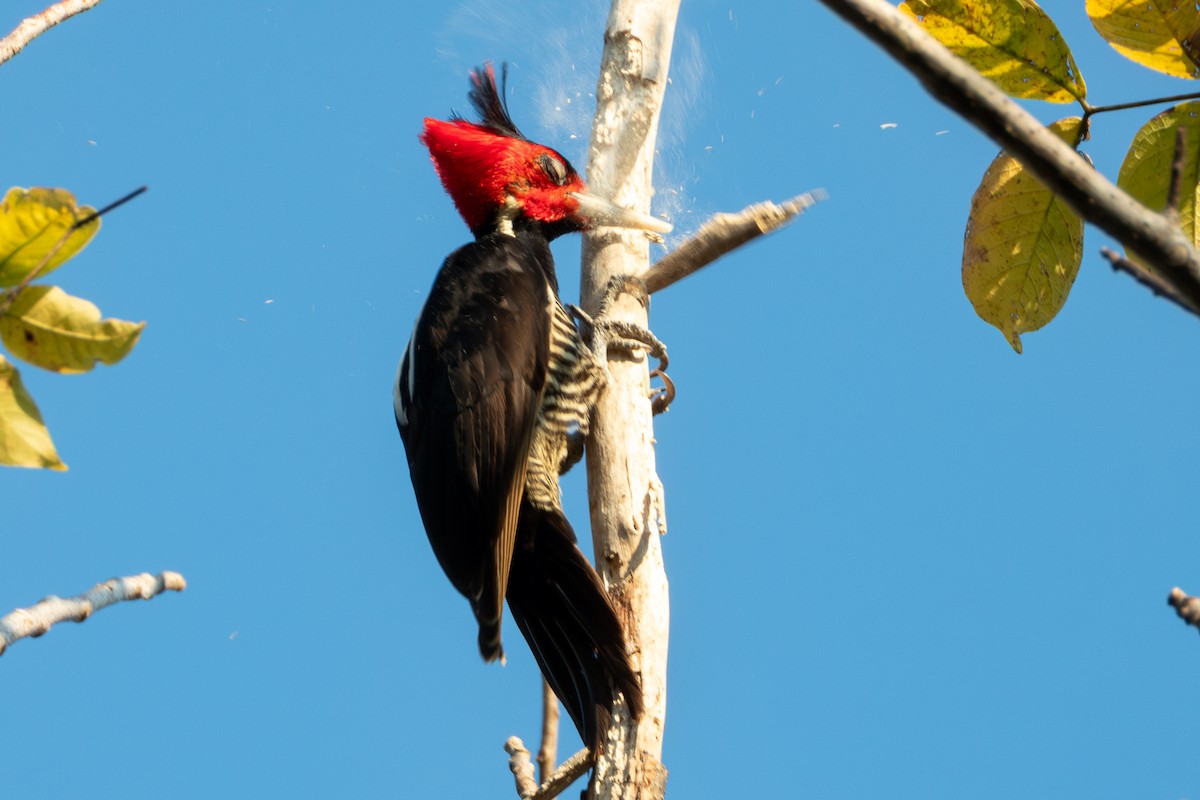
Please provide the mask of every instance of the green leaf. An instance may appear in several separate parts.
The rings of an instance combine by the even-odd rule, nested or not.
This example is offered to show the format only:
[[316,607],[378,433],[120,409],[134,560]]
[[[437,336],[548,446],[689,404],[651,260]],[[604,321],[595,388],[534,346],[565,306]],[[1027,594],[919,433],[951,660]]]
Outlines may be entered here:
[[1012,96],[1025,99],[1036,99],[1059,103],[1073,102],[1086,96],[1086,85],[1060,32],[1050,17],[1032,0],[909,0],[900,4],[899,9],[917,22],[936,39]]
[[1087,0],[1086,9],[1095,29],[1118,52],[1136,63],[1169,75],[1194,79],[1200,77],[1200,13],[1194,1],[1172,0]]
[[96,218],[72,231],[71,226],[95,211],[89,206],[78,207],[72,193],[62,189],[40,188],[25,189],[14,187],[8,191],[0,205],[0,287],[18,285],[36,269],[39,277],[56,269],[83,249],[100,229],[100,219]]
[[[1152,210],[1161,211],[1167,206],[1171,167],[1174,160],[1177,131],[1182,126],[1185,130],[1185,159],[1178,211],[1182,229],[1195,245],[1200,246],[1200,195],[1200,102],[1194,101],[1175,106],[1155,116],[1141,128],[1135,136],[1121,166],[1117,181],[1118,186]],[[1159,271],[1154,265],[1143,261],[1132,251],[1127,250],[1127,257],[1151,271]]]
[[60,460],[37,406],[26,390],[14,365],[0,355],[0,464],[11,466],[47,468],[60,471],[66,470],[67,466]]
[[[1063,308],[1082,259],[1083,220],[1018,161],[1003,151],[988,168],[973,198],[964,243],[962,273],[964,290],[980,317],[1000,330],[1017,353],[1022,353],[1021,333],[1038,329],[1050,321]],[[1082,119],[1073,117],[1054,122],[1049,128],[1073,146]]]
[[102,319],[98,308],[88,301],[68,295],[56,286],[32,285],[19,290],[15,299],[0,319],[0,338],[11,354],[39,367],[63,373],[75,373],[91,370],[97,361],[112,365],[125,357],[135,345],[145,324],[112,319]]

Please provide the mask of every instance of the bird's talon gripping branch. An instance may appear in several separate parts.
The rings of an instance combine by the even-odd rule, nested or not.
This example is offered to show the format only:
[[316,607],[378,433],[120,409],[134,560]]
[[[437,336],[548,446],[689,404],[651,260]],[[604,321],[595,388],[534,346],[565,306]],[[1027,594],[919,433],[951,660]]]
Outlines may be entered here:
[[632,356],[643,350],[660,362],[651,373],[651,377],[661,377],[665,384],[650,394],[655,414],[663,413],[676,395],[675,385],[665,376],[669,361],[665,345],[647,328],[627,321],[612,319],[610,313],[618,297],[623,294],[633,297],[644,307],[648,306],[649,296],[643,281],[636,276],[616,275],[609,280],[596,317],[592,319],[580,309],[572,307],[571,312],[580,323],[593,353],[606,368],[609,350],[615,349]]
[[668,410],[670,405],[675,399],[676,391],[674,383],[665,371],[656,369],[650,372],[650,379],[657,377],[663,381],[663,386],[653,389],[650,394],[652,413],[658,415]]
[[653,414],[664,412],[676,396],[675,386],[665,373],[669,364],[666,347],[651,331],[635,323],[598,316],[590,325],[591,331],[590,346],[594,355],[607,370],[608,351],[615,349],[632,356],[643,350],[659,361],[650,374],[650,378],[661,377],[665,385],[651,393]]
[[[637,294],[639,289],[643,303],[647,297],[640,280],[616,276],[610,282],[599,324],[580,307],[572,304],[565,307],[600,362],[607,367],[607,352],[609,348],[616,348],[631,353],[644,349],[660,361],[658,366],[650,372],[650,379],[661,378],[664,385],[656,388],[650,393],[653,415],[665,412],[676,396],[676,387],[665,371],[669,362],[664,344],[648,330],[632,323],[625,323],[607,319],[603,315],[614,298],[629,287]],[[568,457],[563,464],[560,474],[564,474],[582,458],[584,446],[583,436],[576,436],[577,441],[569,442]],[[603,330],[598,335],[598,327]]]

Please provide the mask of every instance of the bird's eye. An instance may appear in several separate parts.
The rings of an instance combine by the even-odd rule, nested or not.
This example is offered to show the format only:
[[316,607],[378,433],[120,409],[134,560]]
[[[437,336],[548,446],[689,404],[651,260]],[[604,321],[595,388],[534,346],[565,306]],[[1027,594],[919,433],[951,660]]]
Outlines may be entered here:
[[547,153],[543,153],[538,156],[538,163],[544,173],[557,185],[562,186],[566,184],[568,177],[567,168],[561,160]]

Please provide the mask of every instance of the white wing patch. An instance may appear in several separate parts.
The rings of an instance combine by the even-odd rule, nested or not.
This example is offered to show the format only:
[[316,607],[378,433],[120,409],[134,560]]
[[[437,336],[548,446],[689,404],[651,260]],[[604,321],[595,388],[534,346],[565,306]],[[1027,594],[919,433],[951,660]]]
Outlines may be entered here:
[[397,422],[401,426],[408,426],[408,410],[415,392],[416,329],[420,322],[425,310],[423,306],[417,317],[409,343],[404,356],[399,364],[394,389],[394,411]]

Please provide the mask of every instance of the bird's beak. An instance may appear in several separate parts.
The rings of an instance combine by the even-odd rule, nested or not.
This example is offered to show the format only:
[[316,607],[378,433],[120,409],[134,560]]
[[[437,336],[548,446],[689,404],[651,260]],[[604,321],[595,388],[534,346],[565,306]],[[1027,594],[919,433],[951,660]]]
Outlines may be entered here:
[[607,200],[586,193],[573,192],[569,195],[579,203],[575,216],[593,227],[608,226],[649,231],[664,234],[672,231],[672,225],[661,219],[636,211],[618,206]]

